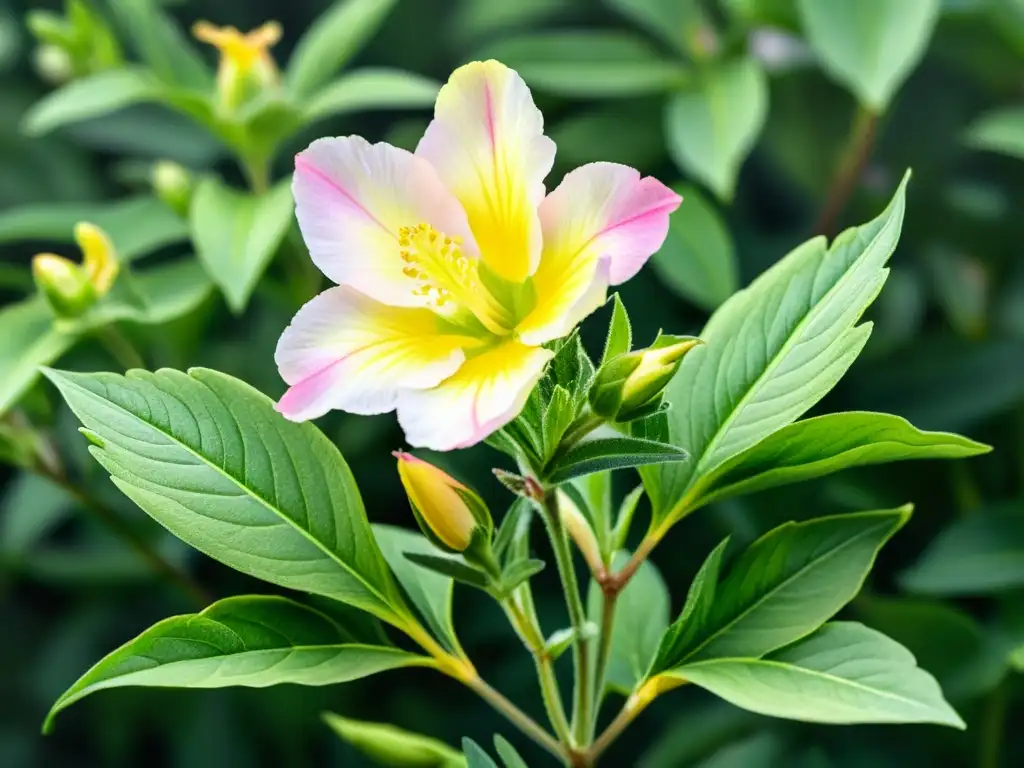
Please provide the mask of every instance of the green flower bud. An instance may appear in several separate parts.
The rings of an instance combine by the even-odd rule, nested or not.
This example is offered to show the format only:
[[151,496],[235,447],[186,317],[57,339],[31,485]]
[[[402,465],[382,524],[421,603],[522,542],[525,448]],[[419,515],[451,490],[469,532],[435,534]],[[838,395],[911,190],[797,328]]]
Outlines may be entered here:
[[663,391],[680,366],[683,356],[702,341],[696,338],[660,334],[650,348],[626,353],[613,358],[599,368],[589,392],[589,402],[594,413],[610,421],[627,422],[649,415],[660,406]]
[[187,169],[175,162],[168,160],[161,160],[154,164],[151,173],[151,184],[158,198],[177,214],[183,217],[187,216],[189,209],[194,188],[192,176]]
[[80,316],[96,302],[95,290],[84,270],[78,265],[63,257],[49,253],[36,254],[32,261],[32,271],[34,280],[38,288],[57,316],[68,318]]
[[66,50],[56,45],[48,44],[41,44],[33,52],[33,66],[40,79],[50,85],[63,85],[72,79],[75,73],[73,60]]
[[398,471],[418,524],[425,535],[437,546],[451,552],[463,552],[482,541],[489,541],[494,527],[489,511],[481,498],[470,489],[438,468],[406,452],[393,452],[398,461]]

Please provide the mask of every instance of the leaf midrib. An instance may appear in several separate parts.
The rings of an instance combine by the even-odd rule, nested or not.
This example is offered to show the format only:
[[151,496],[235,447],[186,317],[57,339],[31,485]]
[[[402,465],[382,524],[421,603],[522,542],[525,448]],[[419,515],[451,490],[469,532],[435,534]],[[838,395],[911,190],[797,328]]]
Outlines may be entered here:
[[[390,600],[382,594],[327,546],[314,537],[278,508],[211,460],[199,453],[159,426],[128,410],[119,404],[65,378],[69,383],[80,391],[113,407],[148,426],[197,459],[204,465],[217,472],[288,524],[297,532],[312,543],[351,576],[365,587],[370,594],[379,599],[388,610],[393,612]],[[190,375],[190,379],[205,388],[217,401],[226,406],[222,399],[204,382]],[[177,402],[185,404],[176,396],[172,396]],[[238,424],[240,439],[243,434]],[[234,414],[227,410],[235,420]]]
[[[794,343],[794,339],[800,336],[820,307],[831,302],[834,296],[847,281],[850,274],[863,258],[863,254],[870,250],[891,227],[893,219],[890,211],[884,225],[866,247],[862,250],[861,257],[855,260],[826,294],[806,312],[761,374],[750,384],[702,450],[696,464],[694,473],[683,492],[684,496],[707,468],[703,466],[706,457],[714,451],[723,435],[727,433],[736,416],[745,406],[748,400],[787,355]],[[818,266],[819,271],[832,254],[833,241]],[[845,333],[834,341],[830,347],[841,341]]]
[[[823,556],[803,565],[792,574],[784,579],[736,616],[716,631],[685,656],[677,666],[686,664],[687,660],[694,656],[729,630],[781,590],[789,585],[808,570],[821,564],[843,550],[848,546],[859,541],[882,526],[883,520],[878,525],[865,529],[855,536],[845,540],[838,546],[830,550]],[[814,628],[803,634],[788,641],[786,645],[796,642],[814,632],[818,628]]]

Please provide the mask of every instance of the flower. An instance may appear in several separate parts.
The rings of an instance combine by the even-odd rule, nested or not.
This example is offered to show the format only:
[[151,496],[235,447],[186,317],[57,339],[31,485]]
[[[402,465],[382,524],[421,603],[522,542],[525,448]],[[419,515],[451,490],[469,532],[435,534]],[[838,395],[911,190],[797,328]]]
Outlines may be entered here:
[[293,186],[299,225],[314,262],[336,285],[302,307],[279,341],[275,360],[289,388],[276,407],[290,420],[308,420],[335,408],[364,415],[395,410],[410,444],[442,451],[473,445],[517,416],[553,353],[541,345],[565,335],[606,300],[607,289],[632,277],[661,245],[667,233],[668,217],[682,199],[660,182],[621,164],[592,163],[572,171],[546,196],[544,181],[552,166],[556,146],[543,132],[543,119],[521,77],[498,61],[473,62],[456,70],[438,95],[434,118],[414,153],[354,136],[319,139],[297,156]]
[[276,85],[279,80],[278,69],[268,50],[281,39],[282,30],[278,22],[267,22],[256,29],[244,34],[233,26],[219,27],[205,21],[197,21],[192,30],[195,38],[216,47],[220,53],[217,81],[221,105],[228,110],[233,110],[267,88]]
[[415,516],[423,532],[438,546],[456,552],[464,552],[473,541],[474,534],[478,529],[488,536],[492,526],[489,512],[483,501],[470,489],[450,476],[442,470],[408,453],[397,451],[393,453],[398,462],[398,471]]
[[39,253],[32,258],[32,273],[37,286],[56,314],[61,317],[76,317],[83,313],[110,291],[119,272],[119,265],[113,245],[108,237],[99,227],[87,222],[79,222],[74,229],[74,238],[83,256],[83,263],[79,265],[64,257],[50,253]]

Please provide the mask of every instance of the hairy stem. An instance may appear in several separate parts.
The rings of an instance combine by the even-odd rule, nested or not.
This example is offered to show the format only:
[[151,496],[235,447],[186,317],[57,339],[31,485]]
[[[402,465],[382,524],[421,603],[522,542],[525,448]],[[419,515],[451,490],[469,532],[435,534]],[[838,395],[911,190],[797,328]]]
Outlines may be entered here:
[[605,590],[603,596],[602,615],[596,664],[594,676],[594,703],[587,736],[588,741],[592,740],[599,715],[610,655],[615,617],[615,610],[618,596],[618,592]]
[[598,738],[593,743],[586,755],[588,764],[594,764],[600,756],[646,707],[646,703],[639,702],[635,695],[630,697],[615,718]]
[[587,619],[575,573],[571,549],[567,535],[560,522],[557,500],[553,490],[545,493],[542,503],[544,512],[543,517],[549,534],[564,592],[571,625],[574,631],[574,699],[572,721],[572,731],[575,744],[580,745],[586,741],[590,723],[592,698],[591,690],[590,641],[585,627]]
[[604,424],[605,420],[601,417],[589,411],[589,408],[569,426],[559,445],[559,453],[563,454],[572,447],[593,431]]
[[533,658],[537,673],[543,701],[548,718],[557,737],[568,749],[572,742],[570,728],[558,682],[555,675],[553,661],[546,648],[542,634],[538,626],[528,618],[515,602],[514,598],[508,598],[501,603],[512,625]]
[[137,368],[147,368],[144,358],[127,336],[115,325],[107,325],[96,330],[95,335],[108,352],[120,366],[126,370]]
[[656,528],[648,532],[635,551],[630,559],[622,569],[609,577],[603,587],[607,593],[618,594],[625,588],[632,577],[643,563],[664,535],[665,531],[660,528]]
[[830,237],[835,234],[839,217],[853,192],[873,149],[877,130],[878,115],[863,107],[859,107],[855,115],[850,134],[843,151],[836,171],[830,183],[825,202],[815,227],[816,232]]

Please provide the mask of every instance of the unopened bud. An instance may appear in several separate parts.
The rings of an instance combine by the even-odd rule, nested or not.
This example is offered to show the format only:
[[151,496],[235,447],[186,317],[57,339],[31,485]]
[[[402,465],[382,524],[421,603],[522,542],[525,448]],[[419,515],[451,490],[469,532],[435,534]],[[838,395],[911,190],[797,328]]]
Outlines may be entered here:
[[473,491],[438,468],[405,452],[393,452],[398,461],[398,471],[415,516],[422,531],[433,543],[448,551],[465,552],[473,542],[475,534],[481,533],[489,540],[493,527],[489,511],[481,498]]
[[173,211],[184,218],[188,213],[194,188],[192,176],[187,169],[175,162],[168,160],[162,160],[154,164],[151,173],[151,184],[158,198]]
[[78,265],[63,257],[49,253],[36,254],[32,261],[32,271],[34,280],[38,288],[57,316],[70,318],[80,316],[95,303],[96,297],[95,291],[84,270]]
[[74,237],[83,255],[83,266],[86,274],[95,291],[97,298],[106,295],[112,287],[120,269],[114,246],[105,232],[95,225],[87,222],[80,222],[75,226]]
[[557,507],[561,524],[573,540],[583,556],[593,574],[597,574],[604,570],[604,565],[599,546],[596,536],[589,522],[568,494],[561,490],[556,490]]
[[659,407],[663,391],[678,369],[684,355],[702,341],[694,337],[660,335],[650,348],[622,354],[610,360],[599,369],[589,393],[591,408],[598,415],[611,421],[626,422],[647,416]]
[[33,66],[40,79],[50,85],[63,85],[72,79],[74,75],[74,64],[72,58],[64,48],[50,44],[40,44],[33,53]]
[[225,111],[232,112],[261,94],[279,85],[280,74],[269,49],[280,40],[282,32],[280,24],[272,21],[244,34],[234,27],[217,27],[204,20],[193,25],[193,34],[196,39],[216,47],[220,53],[217,82],[220,104]]

